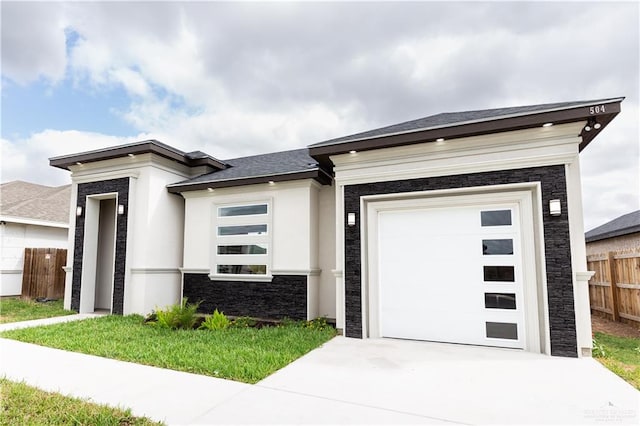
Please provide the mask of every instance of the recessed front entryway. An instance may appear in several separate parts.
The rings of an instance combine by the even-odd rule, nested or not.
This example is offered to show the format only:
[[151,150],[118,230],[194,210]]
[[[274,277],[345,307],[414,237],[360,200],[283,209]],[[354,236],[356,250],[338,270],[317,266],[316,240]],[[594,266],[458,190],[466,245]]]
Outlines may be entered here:
[[113,290],[115,249],[116,198],[100,200],[100,207],[98,231],[97,253],[96,276],[95,302],[94,305],[95,310],[106,310],[111,311]]
[[96,310],[108,310],[114,314],[124,314],[125,291],[128,215],[130,177],[108,180],[82,183],[78,183],[73,252],[73,268],[71,281],[71,309],[83,313],[90,313]]
[[114,281],[115,251],[117,208],[117,194],[103,194],[87,197],[85,213],[85,234],[83,252],[82,286],[79,311],[82,313],[100,310],[112,311]]
[[[535,259],[529,259],[529,268],[525,264],[525,252],[534,257],[531,206],[526,196],[520,199],[491,201],[486,195],[477,196],[441,197],[419,200],[380,201],[369,205],[369,260],[369,336],[386,337],[526,349],[539,351],[538,320]],[[523,239],[523,227],[528,227],[527,231],[530,241]],[[522,209],[528,209],[526,221],[522,219]]]

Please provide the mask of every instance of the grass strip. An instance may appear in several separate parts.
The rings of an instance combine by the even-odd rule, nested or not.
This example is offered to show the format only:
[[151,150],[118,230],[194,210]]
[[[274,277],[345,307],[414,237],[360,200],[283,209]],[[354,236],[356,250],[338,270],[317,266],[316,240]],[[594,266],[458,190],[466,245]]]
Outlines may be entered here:
[[256,383],[335,336],[335,329],[329,327],[323,329],[307,328],[297,324],[276,327],[254,328],[231,328],[213,331],[205,330],[175,330],[159,328],[143,324],[143,318],[137,315],[123,316],[114,315],[73,322],[2,332],[0,336],[30,343],[142,364],[251,383]]
[[117,409],[89,402],[81,399],[64,396],[58,393],[46,392],[22,383],[15,382],[0,378],[0,425],[100,425],[132,426],[163,425],[144,417],[133,417],[129,409]]
[[605,355],[595,358],[610,370],[625,380],[640,391],[640,339],[625,337],[620,337],[598,332],[596,332],[595,337],[596,341],[602,348]]
[[64,310],[62,300],[53,301],[41,303],[26,299],[22,299],[18,297],[15,298],[0,298],[0,323],[6,323],[23,321],[69,315],[76,312]]

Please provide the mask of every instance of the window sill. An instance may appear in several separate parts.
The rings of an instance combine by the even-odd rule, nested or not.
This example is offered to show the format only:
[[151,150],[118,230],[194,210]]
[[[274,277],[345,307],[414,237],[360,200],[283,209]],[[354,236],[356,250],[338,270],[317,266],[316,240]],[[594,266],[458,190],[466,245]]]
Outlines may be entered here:
[[274,276],[270,275],[243,275],[221,274],[209,274],[210,280],[214,281],[240,281],[263,282],[271,282]]

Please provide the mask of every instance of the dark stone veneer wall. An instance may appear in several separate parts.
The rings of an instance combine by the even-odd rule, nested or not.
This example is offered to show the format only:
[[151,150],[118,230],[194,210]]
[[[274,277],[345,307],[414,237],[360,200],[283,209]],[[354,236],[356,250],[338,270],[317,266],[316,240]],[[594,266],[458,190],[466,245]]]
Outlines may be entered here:
[[117,192],[117,204],[125,205],[125,214],[117,215],[114,268],[114,275],[112,309],[113,314],[123,314],[124,296],[125,264],[126,254],[129,183],[129,177],[109,180],[79,184],[78,189],[77,206],[82,206],[83,214],[76,218],[72,285],[71,296],[71,309],[79,312],[82,272],[82,267],[86,209],[86,196]]
[[207,274],[191,273],[184,273],[183,297],[187,297],[191,302],[201,301],[198,312],[210,313],[217,309],[227,315],[238,316],[249,316],[267,319],[281,319],[286,317],[298,320],[305,320],[307,316],[307,277],[303,275],[274,275],[271,282],[235,281],[225,281],[211,280]]
[[[360,212],[360,197],[369,195],[398,193],[530,182],[540,182],[542,190],[542,206],[548,206],[551,199],[560,199],[562,206],[562,216],[553,217],[549,215],[548,209],[543,208],[544,243],[545,247],[551,350],[551,355],[577,357],[577,348],[570,247],[566,189],[565,169],[563,165],[469,174],[352,185],[344,186],[344,206],[345,218],[348,212]],[[356,226],[344,226],[345,244],[345,269],[344,274],[345,296],[345,336],[362,338],[361,260],[361,235],[360,222],[356,220]]]

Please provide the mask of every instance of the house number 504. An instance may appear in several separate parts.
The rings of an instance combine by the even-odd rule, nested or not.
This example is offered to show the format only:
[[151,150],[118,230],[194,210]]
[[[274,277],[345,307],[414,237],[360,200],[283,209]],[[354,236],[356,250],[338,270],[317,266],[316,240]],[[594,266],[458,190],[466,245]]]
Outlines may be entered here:
[[590,114],[596,114],[605,113],[605,105],[599,105],[597,106],[591,106],[589,110]]

